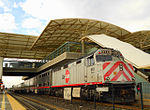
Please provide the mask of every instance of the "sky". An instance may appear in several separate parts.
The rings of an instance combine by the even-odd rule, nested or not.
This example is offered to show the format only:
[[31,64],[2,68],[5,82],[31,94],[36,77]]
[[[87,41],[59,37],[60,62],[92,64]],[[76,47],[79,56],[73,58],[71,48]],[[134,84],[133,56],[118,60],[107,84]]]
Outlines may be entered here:
[[[40,35],[40,34],[44,29],[49,22],[49,21],[54,19],[71,18],[83,18],[94,19],[114,24],[132,32],[143,30],[149,30],[150,28],[150,16],[149,12],[150,8],[150,0],[0,0],[0,32],[14,33],[32,35]],[[14,79],[19,83],[20,79],[20,76],[19,78],[15,77]],[[8,79],[8,77],[4,77],[4,80]]]

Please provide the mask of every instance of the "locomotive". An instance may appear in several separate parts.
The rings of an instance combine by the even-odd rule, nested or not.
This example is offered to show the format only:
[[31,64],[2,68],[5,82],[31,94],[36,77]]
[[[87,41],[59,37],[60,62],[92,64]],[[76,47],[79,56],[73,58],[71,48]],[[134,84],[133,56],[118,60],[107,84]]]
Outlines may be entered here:
[[[66,99],[75,98],[80,98],[88,100],[92,100],[94,97],[99,101],[103,101],[112,102],[114,96],[114,102],[116,103],[129,102],[134,102],[135,100],[135,83],[134,70],[133,66],[125,61],[123,55],[119,51],[109,48],[102,48],[86,56],[80,58],[74,61],[61,65],[54,67],[52,67],[48,70],[34,77],[27,80],[23,83],[13,87],[15,92],[28,93],[43,94],[47,94],[59,97],[62,97]],[[112,98],[112,94],[113,92],[113,96]]]

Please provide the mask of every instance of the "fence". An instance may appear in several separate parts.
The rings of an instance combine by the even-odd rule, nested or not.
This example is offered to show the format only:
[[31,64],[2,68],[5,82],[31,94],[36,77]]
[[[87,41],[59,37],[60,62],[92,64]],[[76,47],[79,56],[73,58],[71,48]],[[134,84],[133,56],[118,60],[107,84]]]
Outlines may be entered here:
[[[130,85],[124,84],[119,84],[121,85],[115,84],[113,84],[109,85],[109,91],[107,92],[101,92],[96,91],[96,87],[97,89],[96,85],[93,93],[94,93],[93,97],[95,97],[92,99],[93,105],[92,103],[94,109],[99,110],[113,110],[130,109],[142,109],[140,110],[148,109],[146,105],[148,105],[149,108],[150,106],[150,83],[148,82],[141,82],[139,83]],[[85,105],[84,102],[83,98],[81,97],[80,105]],[[98,96],[98,94],[100,94],[104,96],[104,97],[97,98]],[[74,103],[72,100],[71,103]]]

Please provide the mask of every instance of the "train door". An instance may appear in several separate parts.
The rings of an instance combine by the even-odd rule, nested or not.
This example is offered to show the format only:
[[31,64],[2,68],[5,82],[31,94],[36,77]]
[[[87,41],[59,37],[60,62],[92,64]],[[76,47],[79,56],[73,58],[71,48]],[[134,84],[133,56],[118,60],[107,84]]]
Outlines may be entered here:
[[76,79],[78,83],[84,83],[84,64],[82,60],[78,60],[76,63]]
[[93,55],[89,56],[86,60],[87,69],[86,67],[87,78],[87,82],[96,82],[97,80],[97,75],[95,65],[95,61]]

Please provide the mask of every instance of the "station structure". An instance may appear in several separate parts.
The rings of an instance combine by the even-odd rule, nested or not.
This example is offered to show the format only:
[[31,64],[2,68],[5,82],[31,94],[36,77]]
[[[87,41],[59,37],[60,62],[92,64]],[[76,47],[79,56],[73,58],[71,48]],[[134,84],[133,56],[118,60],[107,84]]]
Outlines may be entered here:
[[[69,60],[73,60],[78,58],[90,52],[97,44],[93,41],[87,38],[87,36],[92,35],[105,34],[112,37],[116,38],[120,40],[131,44],[137,48],[138,48],[150,54],[150,31],[146,31],[130,32],[120,27],[106,22],[95,20],[89,19],[71,18],[69,19],[61,19],[51,20],[49,23],[40,35],[41,36],[21,35],[23,34],[6,33],[0,32],[0,84],[2,84],[2,75],[7,76],[24,76],[24,79],[34,76],[47,69],[53,66],[59,65],[58,61],[59,62],[63,63]],[[150,76],[150,65],[144,65],[146,66],[138,67],[134,67],[136,68],[144,73],[146,73],[142,75]],[[32,61],[21,61],[17,59],[32,59]],[[3,58],[18,58],[16,59],[6,60]],[[144,72],[144,70],[148,71],[149,72]],[[88,45],[88,44],[92,44],[93,45]]]

